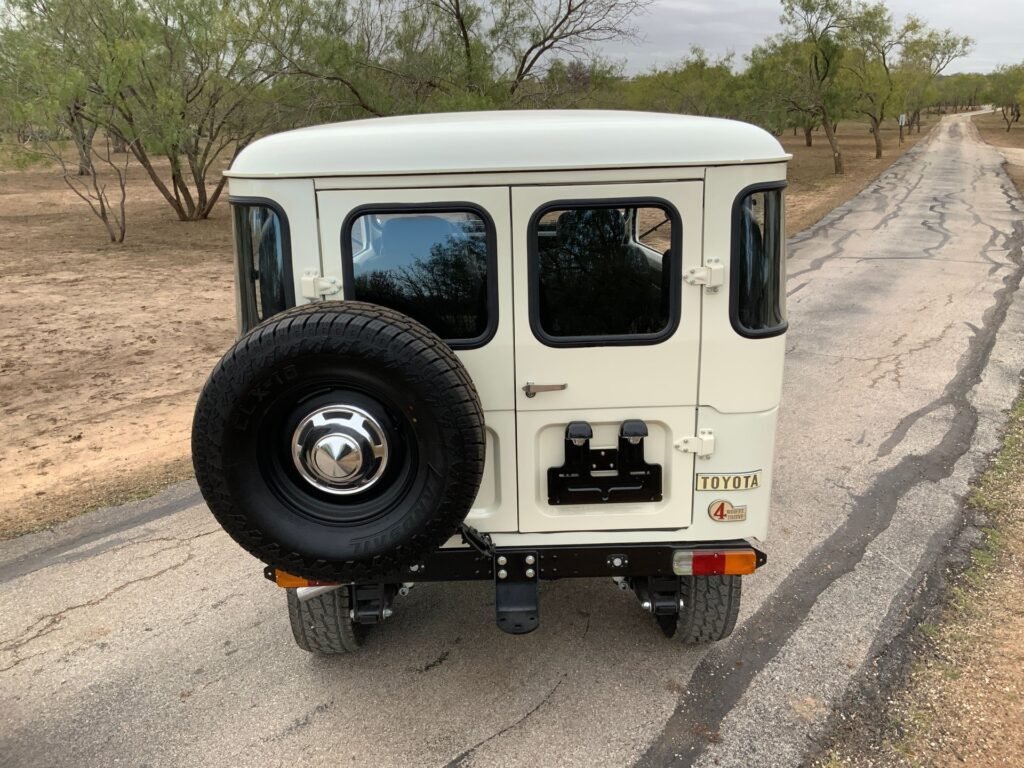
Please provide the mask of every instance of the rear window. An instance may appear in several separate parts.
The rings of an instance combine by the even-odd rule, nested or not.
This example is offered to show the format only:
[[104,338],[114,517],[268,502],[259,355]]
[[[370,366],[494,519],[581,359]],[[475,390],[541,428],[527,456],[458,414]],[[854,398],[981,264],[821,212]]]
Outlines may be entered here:
[[241,297],[241,327],[244,332],[266,319],[294,305],[294,294],[287,221],[282,211],[267,201],[256,202],[232,200],[235,239]]
[[742,335],[754,338],[775,336],[785,332],[787,327],[785,297],[785,268],[783,211],[784,204],[782,186],[749,189],[738,197],[734,206],[731,302],[731,313],[734,329]]
[[538,211],[531,225],[531,321],[535,335],[547,345],[560,346],[655,343],[671,334],[678,322],[679,306],[680,223],[676,211],[666,203],[641,201],[613,201],[597,203],[555,203]]
[[481,209],[450,207],[359,210],[349,219],[342,234],[345,273],[346,298],[370,302],[393,308],[419,321],[455,348],[470,348],[483,345],[493,333],[497,318],[493,285],[494,238],[492,222]]

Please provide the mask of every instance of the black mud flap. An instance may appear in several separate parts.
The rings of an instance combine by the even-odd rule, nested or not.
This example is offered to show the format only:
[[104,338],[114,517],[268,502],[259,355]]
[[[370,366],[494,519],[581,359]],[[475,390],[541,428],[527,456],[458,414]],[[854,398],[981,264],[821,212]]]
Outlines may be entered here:
[[539,624],[539,572],[537,552],[520,550],[495,555],[494,565],[496,623],[499,629],[511,634],[526,634],[536,629]]

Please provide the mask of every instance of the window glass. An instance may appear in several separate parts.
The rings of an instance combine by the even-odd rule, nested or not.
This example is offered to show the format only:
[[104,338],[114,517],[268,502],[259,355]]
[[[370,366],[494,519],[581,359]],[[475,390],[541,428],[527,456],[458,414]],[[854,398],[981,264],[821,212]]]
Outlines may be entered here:
[[569,339],[577,337],[654,337],[670,328],[673,305],[671,244],[675,235],[672,217],[667,209],[651,205],[632,207],[586,205],[547,210],[535,222],[532,234],[536,256],[537,282],[536,321],[542,334],[554,339]]
[[349,297],[393,308],[419,321],[449,342],[479,339],[488,331],[492,311],[488,298],[488,225],[479,213],[467,210],[431,211],[412,212],[372,212],[357,217],[351,222],[347,234],[352,271],[352,284]]
[[737,275],[735,283],[737,330],[755,335],[770,335],[784,331],[786,326],[785,301],[785,268],[783,246],[783,191],[778,188],[749,193],[738,200],[735,214],[737,218],[734,267]]
[[288,308],[292,303],[292,276],[285,243],[285,228],[279,214],[270,206],[254,204],[234,204],[235,238],[240,267],[239,272],[243,298],[243,329],[246,330],[263,320]]

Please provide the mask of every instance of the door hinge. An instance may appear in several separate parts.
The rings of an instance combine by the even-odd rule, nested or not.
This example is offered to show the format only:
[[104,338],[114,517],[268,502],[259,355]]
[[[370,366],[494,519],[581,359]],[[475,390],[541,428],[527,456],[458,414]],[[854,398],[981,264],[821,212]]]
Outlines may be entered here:
[[330,296],[339,293],[342,288],[341,279],[337,277],[327,276],[322,276],[315,270],[305,270],[301,278],[302,297],[309,299],[319,299],[325,296]]
[[694,453],[700,458],[706,458],[713,454],[715,447],[715,438],[712,430],[708,429],[703,429],[698,431],[697,436],[686,437],[675,443],[675,447],[682,452],[687,453]]
[[717,259],[707,259],[705,266],[690,268],[684,275],[684,280],[687,284],[706,287],[709,293],[715,293],[724,283],[724,265]]

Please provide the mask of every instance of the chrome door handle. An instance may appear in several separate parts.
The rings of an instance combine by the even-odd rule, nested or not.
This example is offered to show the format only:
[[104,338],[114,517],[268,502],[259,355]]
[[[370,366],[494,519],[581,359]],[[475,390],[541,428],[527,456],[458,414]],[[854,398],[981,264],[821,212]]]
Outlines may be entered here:
[[566,383],[558,384],[536,384],[532,382],[527,382],[522,388],[527,398],[534,398],[538,392],[559,391],[566,390],[568,385]]

